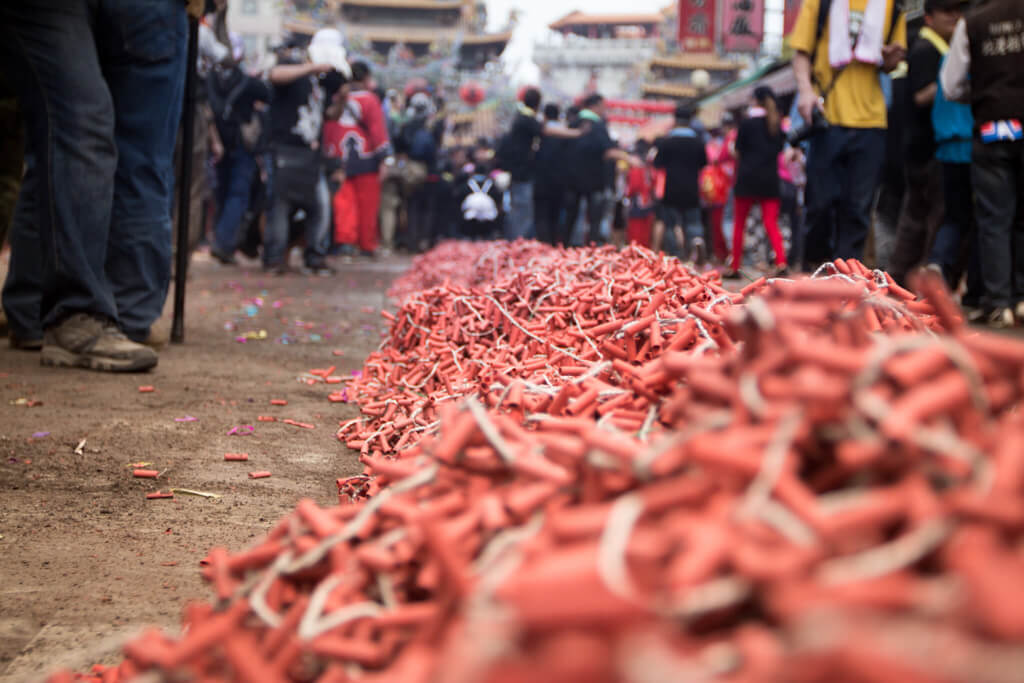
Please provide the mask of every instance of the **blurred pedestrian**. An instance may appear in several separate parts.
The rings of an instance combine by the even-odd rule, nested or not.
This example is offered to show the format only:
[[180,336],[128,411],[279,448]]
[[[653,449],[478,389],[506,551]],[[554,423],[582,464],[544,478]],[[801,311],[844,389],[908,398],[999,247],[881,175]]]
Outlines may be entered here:
[[[273,158],[273,168],[271,177],[272,197],[264,241],[263,261],[265,270],[281,274],[288,272],[287,251],[290,223],[294,213],[300,209],[306,214],[304,263],[307,273],[326,276],[334,273],[326,261],[329,242],[330,198],[321,156],[321,137],[325,110],[344,101],[344,87],[351,73],[341,43],[340,33],[334,29],[321,29],[314,36],[307,51],[294,45],[286,45],[280,52],[277,63],[269,72],[273,98],[270,110],[270,142]],[[332,117],[340,116],[340,106]],[[320,57],[323,61],[314,60],[313,55]]]
[[352,78],[341,117],[324,123],[325,154],[342,159],[343,183],[348,187],[342,189],[354,199],[348,205],[354,211],[358,246],[364,255],[372,256],[376,252],[379,240],[378,223],[380,204],[380,168],[383,161],[392,151],[381,103],[375,94],[369,90],[370,68],[366,62],[360,60],[351,63]]
[[906,162],[906,193],[897,230],[896,241],[889,267],[890,273],[899,281],[904,281],[910,270],[927,259],[944,216],[945,206],[943,199],[942,167],[935,155],[936,142],[932,119],[932,108],[935,100],[940,63],[949,48],[948,44],[966,0],[926,0],[924,23],[908,55],[908,83],[912,105],[909,120],[909,139]]
[[722,277],[734,277],[742,266],[745,229],[748,215],[754,205],[760,205],[764,226],[775,254],[776,274],[784,273],[787,268],[786,254],[778,224],[780,205],[780,183],[778,160],[784,145],[779,114],[773,90],[763,85],[755,90],[746,118],[740,123],[736,143],[737,166],[731,267]]
[[[561,228],[562,216],[567,188],[566,177],[568,173],[567,159],[572,142],[566,138],[546,135],[541,137],[536,156],[536,175],[534,183],[534,220],[537,240],[550,244],[556,244],[555,237],[563,232]],[[546,124],[559,123],[560,110],[557,104],[550,103],[544,106],[544,119]]]
[[658,213],[666,233],[684,236],[685,242],[675,245],[681,258],[683,248],[687,249],[690,260],[702,264],[707,254],[703,234],[704,230],[700,206],[699,177],[708,160],[704,141],[691,126],[693,111],[686,105],[679,105],[675,111],[675,126],[668,135],[658,139],[654,145],[657,153],[654,159],[654,166],[665,170],[665,186]]
[[885,154],[886,104],[879,80],[880,73],[893,71],[905,57],[906,25],[899,0],[804,0],[789,42],[794,51],[793,66],[798,88],[798,109],[805,126],[797,137],[811,137],[808,170],[805,261],[813,266],[836,257],[862,259],[870,222],[871,209]]
[[957,24],[940,77],[944,95],[954,101],[968,101],[971,105],[975,128],[971,172],[983,287],[982,304],[984,322],[993,327],[1009,327],[1015,323],[1015,306],[1019,309],[1024,299],[1024,214],[1018,200],[1024,193],[1024,72],[1021,68],[1024,44],[1020,34],[1024,23],[1024,5],[1017,0],[990,0],[966,14]]

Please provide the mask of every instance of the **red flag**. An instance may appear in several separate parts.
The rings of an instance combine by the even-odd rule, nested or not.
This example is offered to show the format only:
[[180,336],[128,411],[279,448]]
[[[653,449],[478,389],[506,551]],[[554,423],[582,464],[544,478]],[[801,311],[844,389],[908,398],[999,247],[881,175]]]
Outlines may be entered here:
[[[716,0],[679,0],[678,15],[678,40],[680,48],[683,52],[712,52],[714,47],[713,41],[714,31]],[[724,0],[728,2],[733,0]]]
[[756,52],[760,47],[763,35],[764,17],[764,0],[721,0],[724,1],[722,27],[722,41],[724,49],[729,52]]

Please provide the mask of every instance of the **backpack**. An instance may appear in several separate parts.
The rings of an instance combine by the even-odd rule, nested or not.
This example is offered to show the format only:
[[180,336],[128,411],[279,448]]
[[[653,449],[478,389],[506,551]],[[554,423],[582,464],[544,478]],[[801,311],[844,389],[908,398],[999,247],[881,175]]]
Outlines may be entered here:
[[[813,71],[824,30],[827,24],[830,11],[833,0],[820,0],[816,20],[814,48],[809,58],[811,63],[812,81],[816,81]],[[894,0],[886,40],[886,44],[891,42],[898,24],[900,15],[904,13],[905,0]],[[838,80],[838,76],[846,69],[843,67],[833,74],[832,82],[822,95],[826,99]]]
[[261,131],[261,124],[255,112],[249,121],[243,121],[238,118],[236,107],[238,99],[246,90],[250,77],[235,65],[228,69],[213,69],[207,78],[207,93],[209,105],[214,116],[216,128],[226,147],[235,145],[241,142],[250,152],[256,147]]
[[488,178],[482,187],[477,182],[475,178],[470,178],[468,182],[471,193],[462,201],[461,208],[464,220],[471,221],[493,222],[498,218],[499,214],[498,206],[493,198],[489,193],[493,186],[492,180]]

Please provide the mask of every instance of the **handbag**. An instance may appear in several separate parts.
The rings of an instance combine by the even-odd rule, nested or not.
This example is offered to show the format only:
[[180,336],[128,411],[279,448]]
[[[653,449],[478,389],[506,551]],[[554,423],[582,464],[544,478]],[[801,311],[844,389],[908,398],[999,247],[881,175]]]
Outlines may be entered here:
[[317,185],[322,177],[322,161],[318,150],[297,146],[279,146],[274,149],[274,166],[273,191],[275,197],[297,203],[309,203],[314,200]]

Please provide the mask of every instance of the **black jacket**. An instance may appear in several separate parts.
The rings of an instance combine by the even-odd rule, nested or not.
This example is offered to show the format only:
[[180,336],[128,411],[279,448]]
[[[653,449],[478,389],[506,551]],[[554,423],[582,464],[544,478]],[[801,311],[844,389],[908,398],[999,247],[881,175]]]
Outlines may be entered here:
[[699,208],[699,175],[702,168],[707,165],[707,157],[704,142],[692,128],[683,127],[675,129],[668,135],[655,141],[657,152],[654,162],[655,167],[666,169],[665,193],[662,200],[664,204],[677,209],[686,209]]

